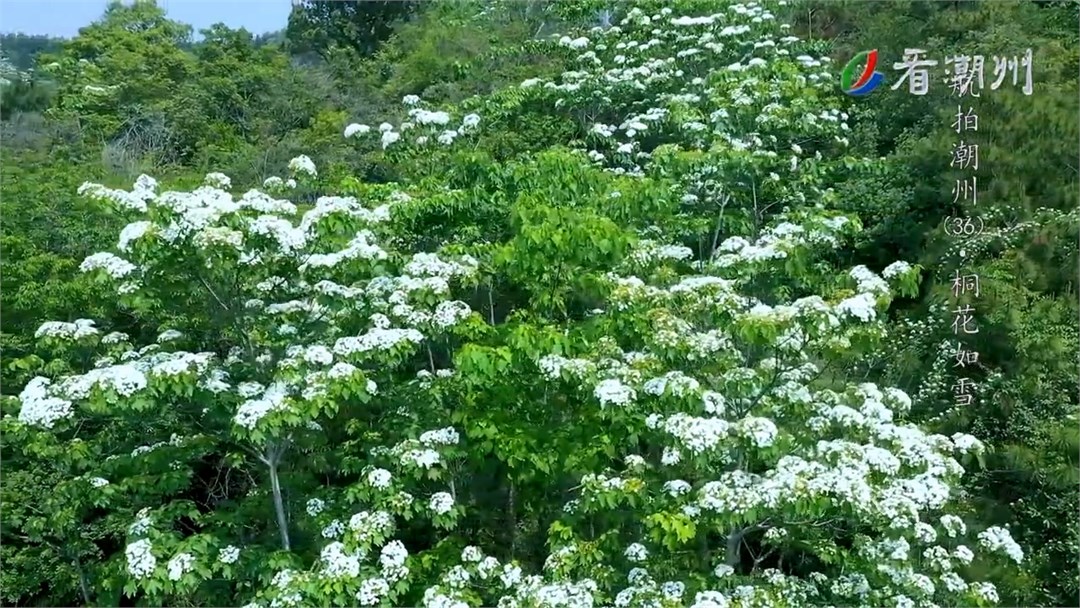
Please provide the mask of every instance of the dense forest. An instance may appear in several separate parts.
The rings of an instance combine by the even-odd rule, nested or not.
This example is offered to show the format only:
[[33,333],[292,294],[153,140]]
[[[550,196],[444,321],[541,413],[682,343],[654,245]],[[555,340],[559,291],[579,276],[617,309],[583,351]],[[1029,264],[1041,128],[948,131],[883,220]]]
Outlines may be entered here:
[[[1035,1],[442,0],[407,2],[302,0],[279,32],[257,34],[219,24],[197,34],[150,1],[113,5],[70,40],[14,33],[0,37],[0,306],[1,346],[0,602],[9,606],[789,607],[1076,606],[1080,601],[1080,407],[1078,403],[1080,186],[1080,3]],[[867,96],[844,95],[840,75],[849,58],[876,48],[885,83]],[[899,77],[914,48],[929,61],[925,95]]]

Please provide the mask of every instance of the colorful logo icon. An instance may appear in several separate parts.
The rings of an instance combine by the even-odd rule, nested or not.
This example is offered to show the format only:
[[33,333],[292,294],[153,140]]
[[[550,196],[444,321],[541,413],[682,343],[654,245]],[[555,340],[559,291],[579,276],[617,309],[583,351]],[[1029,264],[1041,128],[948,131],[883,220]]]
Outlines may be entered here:
[[[874,50],[864,51],[856,55],[845,65],[841,74],[841,87],[844,92],[853,96],[863,96],[868,94],[879,86],[884,79],[884,75],[874,70],[877,64],[878,52],[875,48]],[[856,74],[859,70],[862,65],[861,73],[856,78]]]

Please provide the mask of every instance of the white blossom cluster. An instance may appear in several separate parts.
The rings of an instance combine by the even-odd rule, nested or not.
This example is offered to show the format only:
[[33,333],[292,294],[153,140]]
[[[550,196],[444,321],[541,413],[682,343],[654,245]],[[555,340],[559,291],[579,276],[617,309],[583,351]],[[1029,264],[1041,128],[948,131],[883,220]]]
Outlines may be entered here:
[[[403,105],[410,108],[407,113],[409,118],[396,126],[385,122],[380,124],[376,129],[380,136],[380,144],[383,150],[401,142],[409,131],[417,134],[410,140],[418,146],[424,146],[434,141],[443,146],[449,146],[462,136],[475,133],[482,118],[477,113],[464,114],[459,125],[451,126],[451,115],[444,111],[434,111],[417,107],[421,102],[420,97],[413,95],[408,95],[403,98]],[[365,136],[373,132],[373,128],[366,124],[352,123],[344,129],[344,137],[348,139]]]
[[127,570],[130,575],[136,578],[145,578],[151,575],[154,571],[157,565],[157,561],[152,552],[152,543],[146,539],[142,539],[127,546],[125,552],[127,560]]
[[1000,527],[991,527],[979,533],[978,538],[981,545],[989,551],[999,551],[1004,553],[1011,559],[1018,564],[1022,562],[1024,557],[1024,553],[1022,549],[1012,538],[1008,530]]
[[97,335],[101,332],[95,327],[95,321],[88,319],[78,319],[73,322],[64,322],[52,321],[43,323],[35,333],[35,338],[57,338],[63,340],[78,340],[88,337]]
[[[591,127],[585,152],[628,192],[665,161],[665,147],[701,152],[698,167],[666,174],[680,208],[733,208],[794,207],[767,218],[755,216],[752,234],[721,233],[696,250],[655,226],[643,230],[631,251],[606,276],[606,292],[585,320],[589,338],[560,325],[567,342],[528,353],[536,366],[506,374],[528,400],[565,409],[567,425],[583,419],[602,428],[614,469],[585,472],[558,525],[567,532],[535,574],[466,545],[457,563],[440,562],[433,587],[421,591],[424,607],[671,606],[931,605],[936,594],[952,605],[998,600],[992,584],[965,580],[961,567],[994,552],[1020,563],[1024,553],[1003,527],[979,532],[977,557],[963,520],[949,513],[964,455],[984,450],[971,435],[933,435],[905,421],[913,400],[902,391],[868,382],[845,382],[843,353],[854,343],[880,343],[885,333],[879,313],[916,267],[897,261],[878,274],[864,265],[825,279],[830,293],[807,296],[798,273],[858,228],[830,210],[835,196],[815,170],[846,147],[847,115],[828,101],[835,85],[824,58],[812,58],[777,19],[779,3],[735,3],[709,15],[631,7],[617,25],[554,37],[554,45],[578,61],[556,81],[529,79],[523,92],[568,117],[601,101],[608,119]],[[286,447],[307,455],[322,449],[323,424],[338,418],[363,429],[366,415],[377,411],[391,440],[372,448],[367,437],[342,449],[342,472],[354,478],[344,492],[289,498],[292,518],[308,516],[326,542],[312,564],[275,567],[269,586],[256,588],[253,606],[392,605],[416,569],[416,557],[396,534],[399,521],[419,517],[448,530],[468,505],[453,482],[462,449],[472,446],[446,420],[415,436],[416,422],[449,400],[464,373],[444,368],[457,338],[477,319],[464,288],[483,284],[487,259],[450,246],[436,251],[401,251],[395,219],[425,203],[399,192],[360,198],[323,196],[307,211],[275,195],[300,186],[274,177],[237,198],[228,176],[212,172],[194,192],[163,192],[145,175],[127,192],[87,183],[79,190],[137,216],[119,235],[118,252],[88,256],[82,268],[114,279],[119,296],[159,297],[170,273],[182,272],[219,317],[238,320],[228,353],[178,351],[190,334],[163,326],[154,344],[135,346],[126,335],[100,333],[90,320],[42,324],[38,337],[104,346],[96,368],[58,378],[35,377],[19,395],[21,423],[53,429],[82,412],[201,411],[201,435],[136,447],[131,458],[159,450],[183,451],[211,437],[244,448],[273,475]],[[159,514],[143,509],[128,530],[127,573],[137,581],[182,582],[205,569],[237,564],[242,552],[236,545],[180,543],[154,529]],[[747,576],[736,551],[747,534],[764,530],[765,544],[833,555],[840,549],[814,531],[842,522],[857,530],[843,574],[794,577],[770,568]],[[417,96],[405,97],[409,119],[399,125],[347,125],[346,139],[378,134],[385,150],[415,131],[417,144],[448,144],[478,128],[479,114],[465,115],[458,126],[448,112],[423,109]],[[702,577],[665,581],[688,547],[671,548],[643,528],[674,521],[680,529],[727,540]],[[580,530],[596,514],[630,512],[640,524],[623,529]],[[300,155],[288,167],[300,182],[319,177],[314,160]],[[161,251],[195,261],[183,269],[157,266]],[[798,286],[763,291],[758,283],[780,277]],[[612,542],[583,550],[579,538],[600,535]],[[812,90],[824,101],[791,100],[791,90]],[[259,552],[243,549],[245,563]]]
[[[379,244],[373,229],[389,219],[392,206],[410,200],[407,195],[392,192],[387,201],[370,209],[347,197],[322,197],[295,224],[287,218],[299,212],[295,205],[252,189],[237,199],[217,186],[227,185],[227,176],[211,173],[205,186],[190,192],[156,192],[157,182],[143,175],[130,194],[85,184],[82,191],[151,216],[131,223],[121,233],[119,249],[133,256],[131,261],[107,252],[90,256],[82,267],[86,271],[102,270],[119,282],[121,295],[142,289],[135,275],[146,250],[133,248],[137,243],[172,249],[214,252],[205,260],[209,269],[229,263],[246,265],[255,270],[247,295],[235,295],[232,303],[221,302],[217,289],[206,283],[202,287],[225,308],[241,307],[282,317],[267,330],[286,339],[314,322],[333,339],[326,347],[285,345],[251,354],[278,379],[256,392],[239,389],[242,400],[234,415],[236,425],[251,431],[270,414],[295,412],[301,403],[329,399],[335,389],[359,382],[363,391],[373,395],[378,387],[354,366],[379,353],[399,355],[422,344],[429,334],[450,331],[473,313],[465,302],[449,299],[452,281],[466,280],[476,271],[477,261],[469,256],[450,258],[434,253],[418,253],[404,263],[400,276],[376,275],[348,286],[337,282],[340,267],[386,260],[389,254]],[[153,352],[145,349],[117,353],[89,373],[66,378],[59,385],[43,378],[29,384],[23,394],[20,420],[49,426],[73,413],[72,402],[96,398],[95,387],[127,398],[154,385],[155,378],[194,372],[199,387],[217,395],[231,391],[234,367],[246,359],[232,354],[222,362],[207,354]],[[44,323],[38,333],[41,338],[79,340],[96,337],[98,330],[89,319],[71,323]],[[325,239],[336,238],[335,223],[345,221],[357,231],[343,249],[318,251]],[[345,335],[337,329],[348,323],[344,315],[359,315],[364,307],[371,316],[368,330]],[[328,308],[318,300],[329,296],[347,304],[333,320],[324,318]],[[315,175],[314,163],[307,157],[299,157],[290,164],[294,171]],[[291,281],[270,273],[274,267],[298,268],[303,275]],[[183,335],[170,328],[157,338],[162,345],[176,343]],[[276,295],[280,300],[266,304],[267,297]]]
[[[557,108],[572,108],[602,98],[610,110],[625,117],[620,124],[594,124],[589,158],[622,174],[642,174],[653,149],[668,142],[705,148],[709,136],[727,141],[734,152],[746,152],[766,161],[774,175],[789,165],[794,172],[805,153],[799,143],[813,138],[847,146],[848,116],[838,108],[791,106],[776,102],[791,81],[808,88],[833,87],[834,78],[825,67],[829,60],[796,53],[802,41],[787,34],[788,25],[776,23],[776,12],[760,3],[733,4],[725,11],[699,16],[678,16],[668,8],[652,15],[635,6],[614,28],[594,28],[585,36],[563,36],[556,41],[559,46],[579,52],[577,69],[562,73],[558,80],[528,79],[520,87],[554,99]],[[785,140],[794,123],[801,137],[796,141]],[[725,66],[721,62],[731,56],[740,57],[738,62]],[[732,48],[744,48],[750,52],[735,54]],[[754,125],[758,130],[746,133],[746,124]],[[622,106],[623,99],[633,99],[633,105]],[[642,108],[641,98],[654,104]]]
[[[410,511],[413,504],[412,496],[393,487],[394,473],[385,468],[369,467],[364,474],[364,484],[371,489],[370,499],[387,506],[390,510],[364,510],[345,517],[335,517],[340,511],[332,502],[318,498],[310,498],[305,506],[308,516],[325,524],[321,536],[331,541],[323,547],[316,563],[308,571],[281,570],[275,576],[271,587],[260,592],[258,599],[269,600],[268,606],[286,606],[305,605],[317,601],[310,598],[308,583],[337,582],[349,589],[347,603],[351,605],[376,606],[390,600],[392,587],[408,578],[410,553],[403,541],[393,539],[396,518]],[[394,461],[421,446],[432,446],[424,449],[438,459],[440,454],[432,448],[453,446],[459,441],[459,434],[452,426],[423,432],[418,440],[411,440],[394,447],[373,450],[373,456],[390,458],[390,466],[398,471],[397,476],[404,479],[410,476],[408,463]],[[462,560],[480,569],[486,577],[496,575],[497,560],[483,556],[475,546],[463,551]],[[446,516],[454,506],[455,500],[449,492],[435,492],[428,498],[427,507],[434,516]],[[237,549],[230,557],[234,560],[239,553]]]
[[[782,216],[753,238],[734,235],[720,241],[710,260],[696,267],[715,275],[664,277],[652,272],[663,262],[693,260],[694,250],[646,238],[632,252],[623,271],[608,275],[613,288],[607,307],[594,311],[591,318],[620,330],[620,343],[633,344],[634,352],[597,348],[592,352],[550,354],[538,359],[539,372],[553,382],[575,384],[604,411],[616,406],[621,415],[640,416],[657,441],[667,444],[654,462],[626,466],[629,471],[655,470],[660,476],[618,478],[594,473],[582,479],[581,496],[566,507],[576,515],[631,504],[653,504],[643,517],[676,509],[686,517],[728,535],[730,528],[716,522],[782,521],[806,504],[828,504],[906,542],[964,534],[953,519],[930,519],[948,504],[962,469],[957,455],[982,449],[974,437],[932,435],[901,421],[912,402],[902,391],[869,384],[824,388],[813,383],[821,372],[812,353],[847,347],[858,336],[881,339],[880,308],[893,296],[893,283],[910,277],[915,268],[904,262],[891,263],[880,275],[861,265],[851,270],[831,301],[818,295],[767,303],[742,292],[755,276],[821,250],[835,248],[856,229],[845,217],[824,213],[816,217]],[[591,159],[629,175],[648,172],[650,152],[666,141],[697,149],[693,133],[710,132],[731,146],[730,157],[753,158],[765,181],[784,182],[780,175],[823,160],[821,140],[846,147],[847,115],[837,108],[789,109],[776,101],[786,81],[823,89],[833,84],[822,60],[793,52],[800,42],[796,37],[763,34],[775,15],[761,4],[733,4],[727,13],[682,17],[666,9],[652,15],[633,8],[617,27],[591,30],[589,37],[563,36],[557,44],[581,52],[578,70],[563,73],[560,81],[529,80],[521,86],[566,108],[601,97],[627,117],[620,123],[593,126]],[[676,585],[666,587],[676,602],[704,606],[744,605],[758,594],[779,593],[790,599],[829,593],[873,604],[915,604],[928,590],[926,581],[948,579],[952,572],[922,571],[901,553],[907,565],[881,584],[874,559],[867,559],[865,571],[842,579],[791,580],[774,571],[759,585],[701,592],[692,598],[676,597]],[[773,200],[806,204],[812,195],[827,203],[834,194],[799,176],[795,188],[772,191]],[[619,595],[616,606],[660,600],[664,590],[641,570],[634,576],[639,584]],[[717,74],[709,54],[730,54],[729,41],[752,46],[755,55]],[[753,334],[766,328],[782,348],[783,358],[751,359]],[[1018,554],[994,532],[984,533],[983,544],[992,551]],[[632,562],[646,559],[645,546],[630,544],[623,557]],[[622,89],[634,91],[632,106],[618,106]],[[792,531],[785,528],[770,535],[775,542],[788,542]],[[751,454],[758,454],[754,473],[739,466]],[[684,204],[700,204],[702,195],[687,194]],[[641,102],[654,90],[659,91],[651,108]],[[688,191],[704,191],[703,183],[690,181]],[[710,117],[701,123],[683,118],[690,114]],[[787,58],[793,69],[777,69]],[[758,131],[746,133],[748,120]]]
[[289,163],[289,169],[295,172],[307,175],[313,177],[317,177],[317,170],[313,161],[304,154],[293,159]]

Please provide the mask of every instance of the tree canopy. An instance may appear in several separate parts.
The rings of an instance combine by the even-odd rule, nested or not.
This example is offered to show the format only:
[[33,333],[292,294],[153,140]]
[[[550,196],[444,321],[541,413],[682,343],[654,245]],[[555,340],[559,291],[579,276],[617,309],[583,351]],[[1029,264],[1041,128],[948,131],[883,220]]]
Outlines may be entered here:
[[[1077,600],[1075,492],[1080,476],[1075,359],[1080,354],[1076,140],[1080,135],[1075,3],[833,2],[496,2],[464,0],[433,3],[301,1],[282,32],[257,34],[216,24],[197,37],[155,3],[114,4],[72,39],[24,44],[3,87],[0,267],[3,319],[0,589],[5,605],[662,607],[1071,605]],[[967,55],[1034,57],[1032,95],[1017,85],[962,98],[936,75],[925,97],[883,87],[866,98],[843,95],[837,73],[857,51],[876,47],[888,66],[917,44],[928,57]],[[949,126],[959,104],[980,114],[979,204],[953,198],[955,132]],[[979,332],[957,337],[954,310],[971,304]],[[978,234],[948,234],[949,216],[977,222]],[[956,295],[960,276],[978,276],[980,295]],[[972,404],[957,398],[962,381],[978,385]],[[961,368],[957,342],[978,355]]]

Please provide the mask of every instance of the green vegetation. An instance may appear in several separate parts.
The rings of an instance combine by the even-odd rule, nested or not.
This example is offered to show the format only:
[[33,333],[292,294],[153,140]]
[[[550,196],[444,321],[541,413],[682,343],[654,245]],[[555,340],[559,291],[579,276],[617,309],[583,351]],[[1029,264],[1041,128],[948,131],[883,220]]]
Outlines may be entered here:
[[[196,36],[152,2],[113,6],[69,41],[13,33],[0,38],[0,216],[1,344],[0,599],[5,605],[312,606],[1070,606],[1078,603],[1080,441],[1075,361],[1080,354],[1078,166],[1080,5],[1069,2],[891,2],[555,1],[311,2],[298,5],[281,31],[257,35],[218,24]],[[838,67],[860,49],[878,48],[884,73],[913,45],[933,60],[960,54],[985,56],[986,82],[979,97],[958,97],[935,69],[927,96],[882,88],[866,98],[845,97],[836,86]],[[953,202],[952,147],[962,139],[979,144],[979,204]],[[995,56],[1020,56],[1033,49],[1033,95],[1010,83],[991,92]],[[978,362],[955,367],[954,309],[972,304],[979,332],[961,338]],[[976,217],[984,230],[965,239],[944,233],[948,216]],[[959,105],[979,114],[979,131],[960,135],[950,127]],[[953,296],[957,273],[980,277],[980,296]],[[958,407],[954,387],[965,377],[978,385],[973,403]]]

